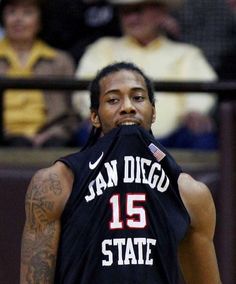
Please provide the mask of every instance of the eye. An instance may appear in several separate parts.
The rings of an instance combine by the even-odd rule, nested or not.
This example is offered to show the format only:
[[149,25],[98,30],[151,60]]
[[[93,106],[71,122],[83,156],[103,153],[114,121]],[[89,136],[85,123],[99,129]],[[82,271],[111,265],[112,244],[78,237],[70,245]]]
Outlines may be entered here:
[[16,14],[16,9],[15,9],[11,7],[7,7],[6,9],[5,7],[4,16],[11,16],[15,14]]
[[36,9],[32,7],[27,7],[29,8],[25,8],[24,13],[26,14],[24,15],[31,16],[37,15],[37,10]]
[[137,94],[133,96],[133,100],[138,101],[136,102],[141,102],[145,100],[145,96],[141,94]]
[[119,101],[119,99],[117,98],[109,98],[108,100],[107,98],[107,103],[112,105],[118,103]]

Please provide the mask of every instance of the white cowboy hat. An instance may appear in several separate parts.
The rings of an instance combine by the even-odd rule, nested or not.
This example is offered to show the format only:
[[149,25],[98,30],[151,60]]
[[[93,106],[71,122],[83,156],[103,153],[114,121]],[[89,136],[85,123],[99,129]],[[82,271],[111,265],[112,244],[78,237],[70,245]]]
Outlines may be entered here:
[[159,3],[164,5],[170,8],[177,8],[185,1],[183,0],[108,0],[111,4],[118,5],[129,5],[143,3]]

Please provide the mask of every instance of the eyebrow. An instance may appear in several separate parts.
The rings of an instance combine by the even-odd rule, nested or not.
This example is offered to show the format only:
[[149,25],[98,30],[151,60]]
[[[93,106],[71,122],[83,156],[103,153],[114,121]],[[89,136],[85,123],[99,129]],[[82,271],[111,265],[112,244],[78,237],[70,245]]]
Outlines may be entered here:
[[[133,87],[129,90],[132,92],[134,91],[138,91],[147,92],[147,89],[146,89],[142,87]],[[113,88],[115,89],[111,89],[104,93],[103,95],[107,95],[111,93],[119,93],[121,92],[120,89],[119,89]]]

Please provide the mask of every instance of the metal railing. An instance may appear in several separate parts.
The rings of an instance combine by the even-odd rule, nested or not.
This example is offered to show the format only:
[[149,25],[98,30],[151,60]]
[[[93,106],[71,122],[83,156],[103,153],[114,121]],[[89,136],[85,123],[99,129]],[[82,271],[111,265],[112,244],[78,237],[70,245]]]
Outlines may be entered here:
[[[90,82],[87,80],[79,80],[72,78],[58,77],[54,77],[48,78],[36,78],[32,79],[20,78],[14,78],[0,77],[0,145],[2,144],[3,138],[3,94],[6,89],[30,89],[53,90],[65,90],[69,91],[78,90],[84,90],[88,88]],[[154,87],[156,91],[167,92],[207,92],[216,93],[223,96],[227,94],[227,98],[231,98],[232,99],[236,98],[236,81],[218,82],[219,81],[213,82],[202,81],[196,82],[168,82],[158,81],[154,82]]]

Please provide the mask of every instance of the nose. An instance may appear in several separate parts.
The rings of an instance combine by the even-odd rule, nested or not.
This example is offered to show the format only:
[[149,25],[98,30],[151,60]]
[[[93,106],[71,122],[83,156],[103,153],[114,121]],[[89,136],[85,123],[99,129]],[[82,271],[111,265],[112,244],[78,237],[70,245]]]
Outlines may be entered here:
[[121,105],[120,112],[122,114],[135,114],[136,112],[136,110],[130,98],[124,98],[124,99]]

